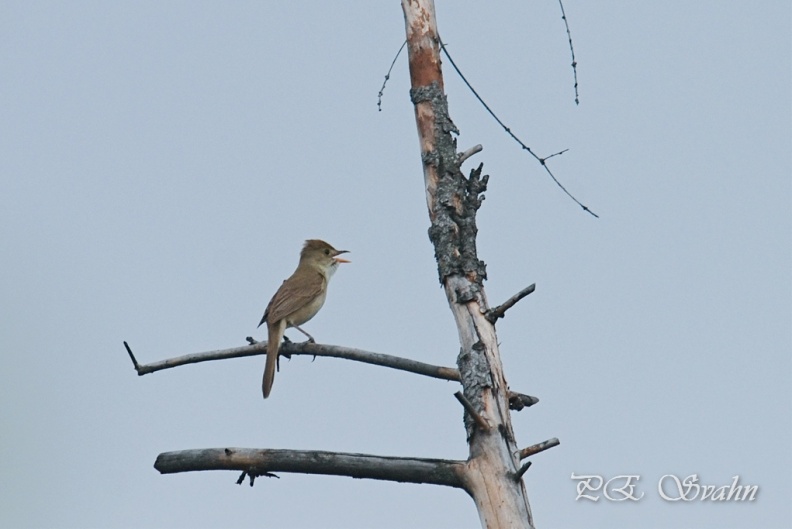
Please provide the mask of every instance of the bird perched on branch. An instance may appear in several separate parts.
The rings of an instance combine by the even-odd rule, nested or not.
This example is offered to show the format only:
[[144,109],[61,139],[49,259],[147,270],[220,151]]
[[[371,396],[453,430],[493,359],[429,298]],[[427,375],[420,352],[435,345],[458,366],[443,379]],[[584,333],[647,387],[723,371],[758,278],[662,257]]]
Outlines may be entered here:
[[262,387],[264,399],[269,396],[274,379],[280,343],[287,328],[293,327],[307,336],[310,342],[314,342],[313,337],[299,327],[317,314],[325,302],[328,283],[340,263],[351,262],[336,256],[348,252],[344,250],[337,250],[322,240],[312,239],[306,241],[302,249],[298,266],[292,275],[284,281],[269,303],[259,324],[267,323],[268,336],[266,365],[263,377]]

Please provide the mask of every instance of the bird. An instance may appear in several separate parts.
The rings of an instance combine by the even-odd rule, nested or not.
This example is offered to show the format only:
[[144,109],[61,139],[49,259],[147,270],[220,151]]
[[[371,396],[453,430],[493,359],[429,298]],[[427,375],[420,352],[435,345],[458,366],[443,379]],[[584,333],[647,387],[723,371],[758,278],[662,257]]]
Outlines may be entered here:
[[293,327],[308,337],[308,342],[315,342],[312,336],[299,327],[314,317],[325,303],[328,283],[340,264],[351,262],[337,256],[349,252],[345,250],[337,250],[325,241],[314,239],[308,239],[301,250],[299,263],[293,274],[283,282],[268,304],[258,327],[266,322],[268,334],[266,362],[262,383],[263,398],[267,399],[271,392],[277,363],[278,351],[286,329]]

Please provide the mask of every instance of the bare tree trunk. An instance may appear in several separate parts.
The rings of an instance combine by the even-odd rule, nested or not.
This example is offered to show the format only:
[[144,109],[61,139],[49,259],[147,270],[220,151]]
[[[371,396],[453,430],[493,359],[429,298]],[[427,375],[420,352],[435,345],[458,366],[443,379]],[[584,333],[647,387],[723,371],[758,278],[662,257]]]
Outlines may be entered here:
[[533,522],[527,495],[521,478],[519,453],[510,420],[508,387],[503,373],[494,325],[487,316],[488,306],[483,284],[486,275],[485,264],[476,257],[476,216],[488,178],[481,176],[481,165],[467,179],[460,170],[461,157],[457,154],[455,139],[451,136],[458,131],[450,119],[443,84],[439,44],[433,0],[402,0],[406,27],[411,83],[411,97],[414,104],[424,175],[427,202],[431,224],[429,235],[434,246],[439,275],[457,325],[461,347],[458,362],[467,410],[465,421],[470,452],[467,471],[463,475],[465,487],[475,501],[483,527],[488,529],[533,528]]

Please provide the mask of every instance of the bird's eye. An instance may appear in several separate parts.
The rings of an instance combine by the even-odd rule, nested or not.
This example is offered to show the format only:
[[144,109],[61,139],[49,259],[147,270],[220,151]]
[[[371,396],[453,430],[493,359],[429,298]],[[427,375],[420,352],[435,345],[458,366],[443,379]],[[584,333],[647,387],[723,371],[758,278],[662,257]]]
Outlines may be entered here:
[[329,255],[328,256],[330,255],[330,251],[329,249],[325,249],[324,251],[325,255]]

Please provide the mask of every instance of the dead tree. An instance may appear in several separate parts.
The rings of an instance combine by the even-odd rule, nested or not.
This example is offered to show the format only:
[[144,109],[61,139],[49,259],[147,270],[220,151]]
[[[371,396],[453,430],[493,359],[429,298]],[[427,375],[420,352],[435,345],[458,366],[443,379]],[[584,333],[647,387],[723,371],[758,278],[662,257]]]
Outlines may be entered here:
[[[434,247],[439,277],[458,328],[460,347],[456,368],[436,366],[393,356],[337,346],[308,343],[283,343],[279,355],[303,354],[344,358],[462,383],[462,391],[454,394],[464,409],[469,455],[466,461],[395,457],[333,452],[239,448],[227,447],[162,453],[156,459],[155,468],[163,474],[207,470],[240,470],[238,483],[279,472],[318,474],[451,486],[466,491],[477,505],[482,527],[496,529],[533,527],[532,515],[522,477],[532,462],[520,463],[524,459],[560,443],[555,438],[520,450],[512,429],[510,412],[535,404],[539,399],[510,391],[504,376],[494,324],[512,306],[535,289],[532,284],[496,308],[489,308],[483,285],[486,274],[485,263],[478,258],[476,247],[476,212],[481,207],[488,180],[480,165],[466,177],[459,168],[465,160],[482,149],[479,145],[459,154],[453,136],[457,131],[450,117],[444,92],[433,0],[402,0],[406,26],[412,100],[414,104],[430,222],[429,237]],[[125,341],[125,346],[139,375],[190,363],[265,354],[267,345],[248,338],[249,346],[189,355],[145,365],[139,364]]]
[[469,153],[458,155],[452,134],[458,132],[449,115],[442,74],[433,0],[402,0],[405,15],[411,83],[411,98],[414,103],[430,222],[429,237],[434,246],[439,276],[456,322],[460,340],[460,352],[457,360],[464,392],[459,398],[468,413],[465,418],[470,454],[464,475],[465,487],[475,501],[483,528],[533,527],[528,499],[521,476],[528,466],[521,468],[519,454],[510,419],[508,385],[504,375],[494,326],[483,285],[486,274],[485,263],[478,258],[476,246],[476,214],[481,205],[488,178],[482,175],[482,164],[466,178],[459,167]]

